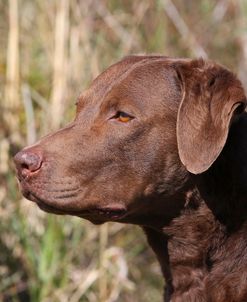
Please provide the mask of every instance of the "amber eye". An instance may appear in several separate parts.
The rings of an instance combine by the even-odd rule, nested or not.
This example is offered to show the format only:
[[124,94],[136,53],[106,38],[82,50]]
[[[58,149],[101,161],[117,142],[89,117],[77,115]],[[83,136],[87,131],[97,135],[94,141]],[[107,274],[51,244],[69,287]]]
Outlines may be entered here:
[[118,120],[120,122],[124,123],[128,122],[133,119],[133,116],[130,115],[124,112],[119,111],[111,118]]

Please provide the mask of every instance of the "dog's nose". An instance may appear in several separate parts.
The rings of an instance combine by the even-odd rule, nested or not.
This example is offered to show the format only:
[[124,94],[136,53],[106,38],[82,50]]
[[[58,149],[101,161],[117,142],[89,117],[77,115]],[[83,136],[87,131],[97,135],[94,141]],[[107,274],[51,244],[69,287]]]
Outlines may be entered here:
[[43,162],[42,156],[39,152],[33,151],[26,149],[28,150],[23,150],[19,152],[15,155],[14,160],[18,174],[19,177],[24,178],[31,176],[32,174],[40,169],[42,165],[42,160]]

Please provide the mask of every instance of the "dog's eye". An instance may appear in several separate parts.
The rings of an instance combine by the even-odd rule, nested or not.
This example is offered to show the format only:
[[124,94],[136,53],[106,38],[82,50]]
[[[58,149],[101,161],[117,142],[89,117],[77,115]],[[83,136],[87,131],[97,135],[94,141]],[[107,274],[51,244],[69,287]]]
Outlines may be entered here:
[[133,120],[133,116],[130,115],[124,112],[119,111],[111,118],[114,119],[120,122],[124,123],[129,122],[132,118]]

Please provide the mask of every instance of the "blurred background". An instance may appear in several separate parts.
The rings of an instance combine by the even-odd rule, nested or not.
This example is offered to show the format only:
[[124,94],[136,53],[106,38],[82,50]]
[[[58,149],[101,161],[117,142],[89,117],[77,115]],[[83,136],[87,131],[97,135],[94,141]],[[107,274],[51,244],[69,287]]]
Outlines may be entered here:
[[141,0],[0,0],[0,7],[0,261],[0,301],[47,301],[132,302],[157,302],[162,300],[162,279],[159,267],[152,252],[147,245],[145,237],[138,227],[110,223],[97,227],[84,220],[73,217],[59,217],[41,212],[34,204],[23,199],[19,192],[13,169],[12,157],[21,147],[32,143],[45,134],[67,123],[74,115],[76,98],[103,69],[129,54],[144,53],[160,53],[171,56],[211,58],[225,65],[237,73],[247,88],[247,0],[202,0],[198,1],[186,0]]

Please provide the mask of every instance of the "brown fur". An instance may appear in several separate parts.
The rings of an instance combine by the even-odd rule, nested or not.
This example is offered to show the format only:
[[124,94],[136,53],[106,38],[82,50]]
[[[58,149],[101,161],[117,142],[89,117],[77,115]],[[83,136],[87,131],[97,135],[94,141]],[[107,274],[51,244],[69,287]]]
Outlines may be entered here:
[[[240,82],[231,72],[216,63],[201,60],[175,59],[159,56],[133,56],[126,58],[109,68],[92,82],[90,88],[79,97],[76,118],[70,125],[44,138],[35,145],[24,149],[16,155],[15,160],[21,187],[24,196],[36,202],[41,209],[52,213],[76,215],[89,220],[96,224],[112,221],[137,224],[144,229],[150,245],[156,254],[166,281],[165,301],[180,302],[247,302],[247,205],[246,201],[247,191],[246,185],[247,173],[247,117],[243,111],[246,104],[246,98]],[[131,117],[128,122],[121,122],[118,118],[120,112],[128,113]]]

